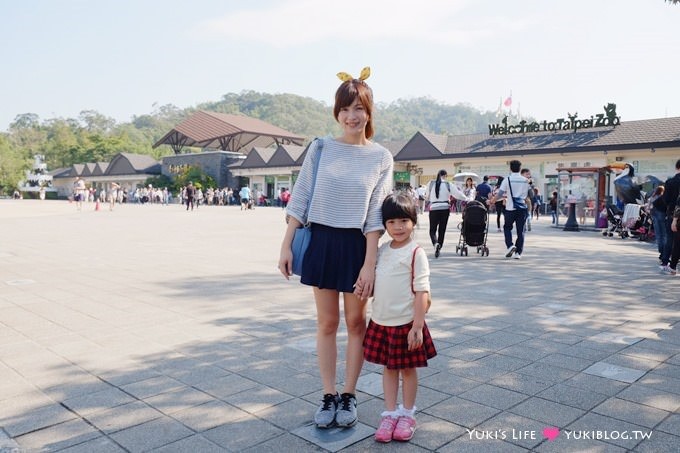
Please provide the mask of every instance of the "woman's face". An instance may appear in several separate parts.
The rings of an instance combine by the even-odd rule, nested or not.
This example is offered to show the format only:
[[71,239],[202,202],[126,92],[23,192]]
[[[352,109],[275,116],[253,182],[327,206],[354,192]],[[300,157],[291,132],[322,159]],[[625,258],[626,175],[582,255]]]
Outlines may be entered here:
[[354,137],[358,136],[363,137],[365,136],[365,129],[369,119],[369,117],[364,107],[361,103],[358,96],[351,105],[341,108],[338,115],[338,121],[343,130],[344,135]]
[[470,178],[467,178],[466,183],[467,186],[472,186],[473,182],[474,181]]

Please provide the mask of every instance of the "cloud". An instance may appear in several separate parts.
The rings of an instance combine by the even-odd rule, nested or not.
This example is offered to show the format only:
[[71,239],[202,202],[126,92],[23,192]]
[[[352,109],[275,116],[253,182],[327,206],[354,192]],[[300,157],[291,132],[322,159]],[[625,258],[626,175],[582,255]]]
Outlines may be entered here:
[[278,48],[301,46],[321,41],[334,40],[355,44],[371,40],[381,40],[400,39],[424,42],[464,45],[481,38],[486,38],[500,32],[504,22],[489,17],[483,21],[475,20],[475,24],[466,23],[465,10],[472,3],[468,0],[428,0],[416,3],[411,0],[370,0],[359,3],[322,0],[289,0],[276,2],[268,9],[254,9],[238,11],[201,23],[193,30],[194,34],[208,40],[225,39],[260,42]]

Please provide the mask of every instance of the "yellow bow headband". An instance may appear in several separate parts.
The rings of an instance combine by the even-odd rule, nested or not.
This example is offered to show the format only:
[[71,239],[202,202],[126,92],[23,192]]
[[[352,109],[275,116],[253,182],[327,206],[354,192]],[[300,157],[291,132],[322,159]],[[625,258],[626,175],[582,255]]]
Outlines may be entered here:
[[[369,78],[370,76],[370,67],[364,67],[361,71],[359,78],[359,80],[363,81]],[[354,79],[354,77],[349,74],[345,72],[339,72],[337,75],[339,79],[345,82],[349,81]]]

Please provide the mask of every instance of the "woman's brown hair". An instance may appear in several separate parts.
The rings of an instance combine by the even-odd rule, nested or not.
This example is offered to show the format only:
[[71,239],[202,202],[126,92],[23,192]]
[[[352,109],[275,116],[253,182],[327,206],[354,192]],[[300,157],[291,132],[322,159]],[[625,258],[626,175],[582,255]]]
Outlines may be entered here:
[[371,89],[364,81],[357,79],[353,79],[342,83],[337,90],[335,95],[334,116],[337,121],[341,109],[350,106],[358,96],[359,101],[363,106],[368,116],[368,120],[366,125],[365,132],[366,138],[371,139],[374,134],[373,124],[372,121],[373,117],[372,113],[373,109],[373,94]]

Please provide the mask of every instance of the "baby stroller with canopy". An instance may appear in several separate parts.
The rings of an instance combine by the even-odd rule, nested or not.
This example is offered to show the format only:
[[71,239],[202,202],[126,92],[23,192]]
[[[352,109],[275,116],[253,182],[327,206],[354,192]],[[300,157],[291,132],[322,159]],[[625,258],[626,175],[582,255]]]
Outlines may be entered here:
[[607,219],[609,225],[607,229],[602,232],[603,236],[607,237],[612,237],[616,233],[623,239],[627,238],[629,234],[627,230],[624,226],[622,219],[624,213],[616,206],[612,204],[606,205]]
[[463,218],[460,228],[460,235],[458,244],[456,247],[456,253],[460,253],[461,256],[468,256],[468,246],[477,248],[477,253],[481,253],[481,256],[489,256],[489,249],[486,244],[488,229],[488,211],[484,204],[478,201],[468,201],[462,214]]

